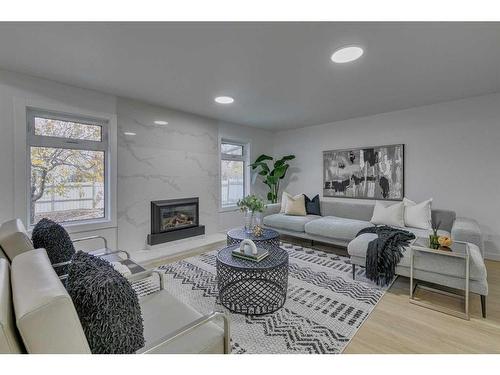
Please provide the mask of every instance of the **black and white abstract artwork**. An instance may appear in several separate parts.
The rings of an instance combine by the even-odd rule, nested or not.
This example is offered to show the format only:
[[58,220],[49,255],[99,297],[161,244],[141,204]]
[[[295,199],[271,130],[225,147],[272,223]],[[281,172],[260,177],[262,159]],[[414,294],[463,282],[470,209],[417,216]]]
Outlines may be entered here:
[[404,144],[380,146],[365,148],[324,151],[323,156],[324,171],[323,196],[328,197],[340,197],[366,199],[389,200],[402,200],[404,196]]

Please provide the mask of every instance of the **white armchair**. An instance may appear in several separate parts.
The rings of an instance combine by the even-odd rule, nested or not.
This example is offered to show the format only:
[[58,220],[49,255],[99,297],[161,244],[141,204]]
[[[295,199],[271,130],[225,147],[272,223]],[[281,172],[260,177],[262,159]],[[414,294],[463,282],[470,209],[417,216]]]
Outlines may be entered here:
[[[0,260],[0,353],[91,353],[72,300],[53,267],[44,249],[33,249],[30,239],[19,220],[0,227],[5,230],[0,232],[0,245],[7,257]],[[151,275],[155,274],[159,277],[160,291],[139,298],[144,325],[145,346],[139,350],[137,354],[158,353],[230,353],[230,326],[228,316],[220,311],[203,315],[170,294],[163,287],[163,275],[153,270],[147,272]],[[97,251],[94,255],[105,255],[116,254],[121,251]],[[223,320],[223,328],[214,323],[218,318]],[[78,239],[81,240],[96,239],[96,237]],[[12,260],[10,268],[7,260]],[[127,259],[129,254],[122,252]],[[103,238],[105,247],[107,249],[107,244]]]
[[[71,298],[52,267],[44,248],[23,252],[14,259],[11,266],[12,294],[16,325],[27,353],[73,353],[90,354],[90,349]],[[204,316],[180,301],[166,291],[162,289],[160,291],[141,298],[140,302],[144,325],[145,346],[137,353],[217,353],[221,354],[230,352],[230,329],[227,315],[219,311]],[[213,322],[220,317],[225,322],[222,329]]]

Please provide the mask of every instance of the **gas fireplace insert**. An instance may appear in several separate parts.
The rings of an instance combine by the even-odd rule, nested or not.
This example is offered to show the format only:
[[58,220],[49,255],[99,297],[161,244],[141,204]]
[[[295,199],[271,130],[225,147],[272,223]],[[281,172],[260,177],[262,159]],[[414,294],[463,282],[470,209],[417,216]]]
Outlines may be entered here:
[[151,203],[151,233],[148,237],[148,243],[152,245],[198,235],[204,234],[204,226],[199,226],[199,198],[189,198],[153,201]]

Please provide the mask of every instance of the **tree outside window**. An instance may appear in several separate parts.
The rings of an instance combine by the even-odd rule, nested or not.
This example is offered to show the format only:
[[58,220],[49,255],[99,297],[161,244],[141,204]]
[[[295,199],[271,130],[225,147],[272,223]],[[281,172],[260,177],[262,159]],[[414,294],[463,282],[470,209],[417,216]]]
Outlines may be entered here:
[[30,224],[36,224],[43,216],[58,222],[72,222],[93,219],[105,218],[106,195],[105,184],[105,167],[107,142],[103,142],[105,129],[103,125],[98,125],[94,123],[87,123],[82,120],[67,120],[66,116],[60,119],[55,115],[41,115],[34,113],[29,116],[30,150]]

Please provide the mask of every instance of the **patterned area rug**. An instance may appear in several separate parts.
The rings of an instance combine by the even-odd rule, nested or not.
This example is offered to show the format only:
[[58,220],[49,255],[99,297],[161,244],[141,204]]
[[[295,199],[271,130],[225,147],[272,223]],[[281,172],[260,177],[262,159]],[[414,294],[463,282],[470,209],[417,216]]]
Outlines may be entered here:
[[[379,287],[365,278],[364,271],[358,266],[356,280],[352,280],[352,268],[348,258],[285,243],[281,245],[289,254],[289,279],[287,300],[283,308],[272,314],[260,316],[247,316],[236,314],[230,314],[233,353],[272,353],[276,354],[293,353],[341,353],[384,294],[387,288]],[[201,313],[205,314],[215,310],[220,311],[224,309],[217,301],[216,261],[215,257],[218,252],[214,251],[173,263],[158,267],[165,275],[165,287],[169,292]],[[133,285],[138,292],[144,294],[148,292],[147,286],[139,284]]]

